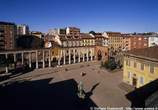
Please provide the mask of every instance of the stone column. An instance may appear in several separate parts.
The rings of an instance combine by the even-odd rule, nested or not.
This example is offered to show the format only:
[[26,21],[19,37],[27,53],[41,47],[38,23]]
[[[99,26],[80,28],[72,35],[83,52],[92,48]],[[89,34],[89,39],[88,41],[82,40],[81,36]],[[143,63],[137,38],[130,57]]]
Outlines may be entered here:
[[76,58],[75,60],[76,56],[75,53],[75,49],[73,51],[73,55],[74,63],[76,62]]
[[14,62],[16,62],[16,53],[14,53]]
[[63,50],[64,59],[63,63],[65,66],[65,50]]
[[32,64],[31,66],[31,52],[29,52],[29,66],[31,69]]
[[7,53],[5,54],[6,60],[6,73],[8,73],[8,54]]
[[36,52],[36,69],[38,69],[38,49]]
[[16,53],[13,53],[14,59],[14,69],[16,69]]
[[45,51],[43,49],[43,68],[45,68]]
[[49,67],[51,67],[51,50],[49,50]]
[[59,66],[60,64],[61,56],[61,52],[59,52],[58,64]]
[[60,59],[58,57],[58,65],[60,65]]
[[88,52],[88,48],[87,50],[87,56],[86,54],[87,58],[87,62],[89,59]]
[[91,49],[91,61],[93,60],[93,54],[92,53],[93,53]]
[[69,64],[71,64],[71,60],[70,49],[69,50]]
[[21,56],[22,60],[21,58],[22,61],[22,66],[24,63],[24,53],[22,51]]
[[86,51],[83,51],[82,55],[83,59],[83,63],[85,60],[85,53],[84,52]]
[[80,48],[78,51],[78,62],[80,62]]

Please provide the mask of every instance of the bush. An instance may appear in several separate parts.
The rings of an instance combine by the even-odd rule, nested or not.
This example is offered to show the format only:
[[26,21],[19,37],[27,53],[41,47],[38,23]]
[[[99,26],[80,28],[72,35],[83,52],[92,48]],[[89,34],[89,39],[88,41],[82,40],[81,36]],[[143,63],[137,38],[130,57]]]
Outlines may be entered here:
[[109,69],[109,62],[107,60],[104,64],[104,67],[108,69]]
[[105,67],[107,69],[113,70],[117,68],[117,64],[116,64],[115,60],[110,60],[105,62],[103,62],[105,63],[101,62],[101,67]]
[[117,65],[115,61],[113,60],[109,61],[109,64],[108,65],[110,70],[113,70],[117,68]]

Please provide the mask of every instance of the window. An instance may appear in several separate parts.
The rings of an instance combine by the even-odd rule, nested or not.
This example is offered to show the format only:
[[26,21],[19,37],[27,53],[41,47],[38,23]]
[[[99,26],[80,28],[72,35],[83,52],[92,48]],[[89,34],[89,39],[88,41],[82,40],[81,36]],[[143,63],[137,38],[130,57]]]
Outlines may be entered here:
[[128,62],[128,66],[132,65],[130,63],[130,59]]
[[63,45],[65,48],[67,45],[67,44],[64,40]]
[[140,77],[140,84],[143,85],[144,83],[144,78],[142,77]]
[[144,46],[147,46],[146,42],[145,44],[144,42]]
[[144,69],[144,65],[145,64],[141,63],[141,68],[142,72]]
[[137,63],[135,61],[134,63],[134,68],[138,67],[137,66]]
[[126,60],[126,65],[129,66],[130,66],[130,60]]
[[131,77],[131,73],[129,71],[128,73],[128,79],[132,78]]
[[141,36],[140,38],[137,39],[140,40],[141,40]]
[[70,48],[72,46],[72,42],[70,41],[68,43]]
[[154,73],[154,65],[152,64],[150,64],[150,73]]

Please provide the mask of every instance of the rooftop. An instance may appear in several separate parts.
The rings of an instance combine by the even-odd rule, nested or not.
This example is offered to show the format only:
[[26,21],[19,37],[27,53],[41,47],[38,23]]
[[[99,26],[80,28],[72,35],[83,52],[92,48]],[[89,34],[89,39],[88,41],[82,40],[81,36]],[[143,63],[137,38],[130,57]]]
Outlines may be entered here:
[[0,25],[15,25],[15,23],[9,22],[4,22],[0,21]]
[[128,54],[132,54],[133,55],[145,57],[150,58],[158,59],[158,46],[153,46],[155,47],[150,47],[142,49],[135,49],[128,51]]

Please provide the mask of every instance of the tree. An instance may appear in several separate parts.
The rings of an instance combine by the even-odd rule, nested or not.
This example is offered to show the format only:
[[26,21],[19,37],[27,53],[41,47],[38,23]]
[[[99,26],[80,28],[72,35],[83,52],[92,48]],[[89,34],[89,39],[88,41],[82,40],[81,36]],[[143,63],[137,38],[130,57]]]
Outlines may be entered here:
[[116,64],[115,60],[109,60],[108,66],[110,70],[113,70],[117,68],[117,64]]

